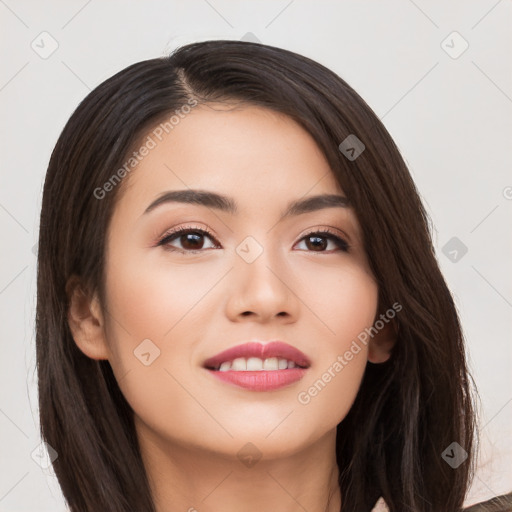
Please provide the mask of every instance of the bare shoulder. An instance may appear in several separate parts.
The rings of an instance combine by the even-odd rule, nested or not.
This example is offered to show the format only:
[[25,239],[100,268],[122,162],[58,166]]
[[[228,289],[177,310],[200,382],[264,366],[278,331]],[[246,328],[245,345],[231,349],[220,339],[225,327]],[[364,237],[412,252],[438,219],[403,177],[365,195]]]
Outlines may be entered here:
[[464,512],[512,512],[512,492],[507,494],[496,497],[486,501],[476,504],[464,509]]
[[[512,512],[512,492],[507,494],[495,497],[486,501],[475,504],[467,508],[463,509],[463,512]],[[370,512],[389,512],[389,508],[381,496]]]
[[372,508],[371,512],[389,512],[389,509],[384,500],[382,497],[380,497],[373,508]]

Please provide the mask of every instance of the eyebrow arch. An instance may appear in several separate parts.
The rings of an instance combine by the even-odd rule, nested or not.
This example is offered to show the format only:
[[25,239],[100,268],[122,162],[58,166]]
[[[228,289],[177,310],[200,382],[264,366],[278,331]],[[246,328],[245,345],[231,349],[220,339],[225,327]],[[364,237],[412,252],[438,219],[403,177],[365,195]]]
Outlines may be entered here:
[[[237,204],[233,199],[227,196],[213,192],[201,190],[187,189],[189,190],[179,190],[169,191],[162,194],[147,207],[144,214],[146,214],[163,204],[175,202],[189,204],[196,204],[207,207],[214,208],[227,213],[234,214],[238,213]],[[311,212],[326,208],[341,207],[347,208],[350,207],[348,198],[344,196],[335,194],[321,194],[293,201],[289,203],[280,218],[280,221],[288,217]]]

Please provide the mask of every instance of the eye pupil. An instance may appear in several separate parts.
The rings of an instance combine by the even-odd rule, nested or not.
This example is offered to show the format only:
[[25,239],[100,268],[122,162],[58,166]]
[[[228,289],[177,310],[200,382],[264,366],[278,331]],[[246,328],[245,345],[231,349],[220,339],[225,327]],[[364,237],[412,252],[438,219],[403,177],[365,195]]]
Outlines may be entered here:
[[[182,246],[194,250],[202,247],[203,244],[199,241],[202,237],[202,235],[197,233],[188,233],[181,236],[185,238],[186,242],[186,243]],[[192,242],[190,247],[186,247],[189,242]]]
[[[309,236],[308,239],[308,241],[313,240],[317,241],[313,243],[312,246],[316,248],[325,249],[327,244],[326,239],[325,237],[317,236]],[[320,243],[317,242],[320,241]]]

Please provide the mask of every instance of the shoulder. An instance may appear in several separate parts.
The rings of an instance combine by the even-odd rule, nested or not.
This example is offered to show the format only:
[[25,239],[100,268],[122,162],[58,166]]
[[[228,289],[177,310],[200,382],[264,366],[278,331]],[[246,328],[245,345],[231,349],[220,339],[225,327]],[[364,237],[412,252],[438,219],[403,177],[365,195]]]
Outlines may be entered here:
[[383,498],[381,497],[380,497],[373,508],[372,508],[371,512],[389,512],[389,509],[386,504]]
[[497,496],[487,501],[478,503],[469,507],[464,509],[464,512],[512,512],[512,492],[504,495]]
[[[490,500],[476,504],[464,509],[464,512],[512,512],[512,493],[509,494],[498,496]],[[389,512],[389,509],[382,497],[380,497],[370,512]]]

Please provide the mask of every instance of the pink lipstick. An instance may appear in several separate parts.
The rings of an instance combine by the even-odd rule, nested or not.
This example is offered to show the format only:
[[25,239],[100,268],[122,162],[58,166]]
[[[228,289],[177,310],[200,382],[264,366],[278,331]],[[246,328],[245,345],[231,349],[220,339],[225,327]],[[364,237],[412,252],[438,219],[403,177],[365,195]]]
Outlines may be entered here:
[[298,349],[280,341],[275,341],[264,344],[251,342],[235,346],[220,353],[206,360],[202,365],[215,377],[223,381],[249,390],[260,391],[270,391],[289,385],[301,379],[309,367],[311,363],[308,357]]

